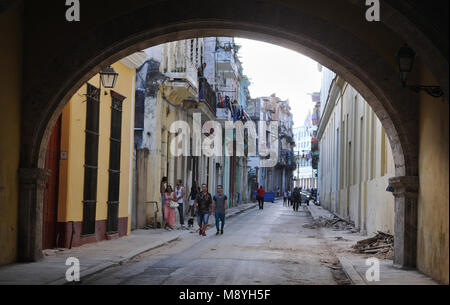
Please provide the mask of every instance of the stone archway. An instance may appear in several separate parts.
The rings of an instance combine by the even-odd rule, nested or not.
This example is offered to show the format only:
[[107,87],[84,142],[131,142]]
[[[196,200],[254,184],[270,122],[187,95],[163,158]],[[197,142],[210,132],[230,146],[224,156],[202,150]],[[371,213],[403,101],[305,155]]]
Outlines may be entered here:
[[[402,88],[398,78],[392,51],[392,41],[385,46],[376,46],[365,35],[371,29],[364,20],[350,21],[319,14],[317,4],[301,1],[293,3],[256,0],[243,1],[231,0],[225,2],[199,0],[181,1],[136,1],[135,9],[116,12],[112,16],[102,17],[98,20],[93,15],[88,26],[80,25],[79,29],[70,28],[69,34],[74,36],[63,41],[66,45],[57,47],[57,51],[50,51],[50,59],[45,61],[46,70],[37,77],[32,77],[33,69],[26,71],[25,79],[30,81],[24,91],[22,125],[22,145],[20,179],[19,238],[19,258],[26,261],[39,259],[41,255],[42,184],[46,175],[43,166],[46,145],[53,125],[68,100],[80,86],[100,70],[101,66],[112,63],[136,51],[165,42],[203,36],[238,36],[266,41],[296,50],[331,68],[361,93],[374,110],[386,130],[393,152],[397,176],[391,181],[396,190],[396,228],[395,263],[404,266],[415,266],[416,210],[418,181],[417,124],[418,105],[410,95],[409,91]],[[356,14],[363,20],[364,10],[349,0],[341,3],[340,15],[344,16]],[[377,36],[390,35],[399,45],[409,39],[403,39],[383,25]],[[321,5],[337,6],[335,1],[322,0]],[[440,71],[439,81],[449,77]],[[429,52],[435,54],[437,48],[430,48]]]

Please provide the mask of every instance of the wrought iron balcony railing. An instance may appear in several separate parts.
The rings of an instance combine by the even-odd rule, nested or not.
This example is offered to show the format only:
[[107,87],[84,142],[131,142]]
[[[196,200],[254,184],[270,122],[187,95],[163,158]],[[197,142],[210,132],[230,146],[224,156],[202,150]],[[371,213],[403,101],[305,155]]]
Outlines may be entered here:
[[212,113],[216,114],[217,104],[217,100],[216,95],[214,91],[211,87],[210,85],[204,77],[201,77],[198,79],[199,83],[199,101],[203,102],[208,105],[208,106],[212,112]]

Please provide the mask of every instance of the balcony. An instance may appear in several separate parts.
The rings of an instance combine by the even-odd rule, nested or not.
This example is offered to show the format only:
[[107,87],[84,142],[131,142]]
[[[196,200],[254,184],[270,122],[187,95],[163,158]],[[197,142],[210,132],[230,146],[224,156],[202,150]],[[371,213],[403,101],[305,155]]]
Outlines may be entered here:
[[287,163],[288,168],[293,170],[294,169],[297,167],[297,161],[295,156],[293,152],[289,152]]
[[164,69],[164,74],[169,78],[162,86],[165,97],[170,103],[177,105],[186,100],[196,100],[198,94],[199,88],[197,76],[197,70],[190,60],[190,59],[184,56],[179,56]]
[[226,49],[218,49],[216,53],[216,63],[217,71],[221,74],[226,78],[233,78],[237,77],[238,73],[238,69],[235,60],[234,56],[234,52],[231,48],[230,50]]
[[207,105],[210,111],[214,114],[216,114],[217,104],[217,98],[215,93],[205,78],[202,77],[198,79],[199,85],[199,102]]
[[285,150],[281,150],[281,155],[279,156],[278,165],[279,166],[283,167],[287,167],[288,169],[293,170],[296,168],[296,159],[294,154],[293,151]]

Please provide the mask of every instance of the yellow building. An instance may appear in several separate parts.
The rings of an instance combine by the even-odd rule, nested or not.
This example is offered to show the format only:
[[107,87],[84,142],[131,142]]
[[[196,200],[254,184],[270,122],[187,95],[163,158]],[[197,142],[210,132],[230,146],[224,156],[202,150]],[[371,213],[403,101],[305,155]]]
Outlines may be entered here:
[[378,230],[394,234],[394,196],[386,190],[389,183],[389,178],[395,176],[395,166],[389,141],[379,119],[371,108],[359,93],[341,78],[337,75],[331,84],[330,91],[326,88],[321,88],[329,93],[323,112],[318,132],[318,137],[320,141],[320,152],[319,199],[322,206],[354,222],[361,231],[370,234]]
[[50,169],[52,173],[47,183],[44,198],[43,248],[79,246],[83,244],[129,235],[131,226],[132,164],[134,127],[134,106],[136,67],[140,65],[145,57],[140,53],[136,53],[112,65],[113,69],[119,74],[113,90],[100,87],[100,76],[96,75],[80,88],[65,107],[55,127],[47,149],[46,168]]

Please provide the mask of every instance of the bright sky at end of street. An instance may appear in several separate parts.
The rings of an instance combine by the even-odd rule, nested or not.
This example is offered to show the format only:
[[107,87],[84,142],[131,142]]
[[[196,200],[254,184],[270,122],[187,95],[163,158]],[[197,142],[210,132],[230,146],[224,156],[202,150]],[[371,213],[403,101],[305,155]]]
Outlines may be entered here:
[[244,70],[244,74],[248,76],[252,84],[249,89],[252,98],[264,96],[269,96],[274,93],[283,100],[289,99],[289,103],[292,109],[294,121],[294,126],[298,127],[302,125],[308,113],[314,106],[310,94],[314,92],[319,92],[321,85],[321,74],[318,69],[318,63],[310,58],[291,50],[268,43],[252,40],[240,38],[235,38],[236,44],[242,46],[238,54],[242,62]]

